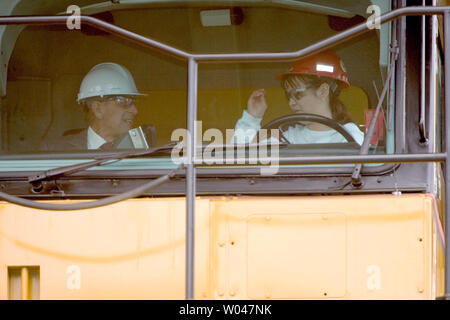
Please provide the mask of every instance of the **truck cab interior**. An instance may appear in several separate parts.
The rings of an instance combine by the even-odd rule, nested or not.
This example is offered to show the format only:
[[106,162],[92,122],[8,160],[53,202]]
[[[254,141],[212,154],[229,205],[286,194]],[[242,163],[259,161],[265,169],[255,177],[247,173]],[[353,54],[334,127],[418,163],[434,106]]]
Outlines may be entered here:
[[[162,52],[146,48],[109,33],[84,25],[79,29],[69,29],[67,25],[2,25],[1,29],[2,67],[1,85],[2,97],[1,150],[4,155],[18,157],[33,154],[54,157],[58,150],[43,152],[40,147],[45,140],[57,138],[87,126],[83,109],[76,100],[82,79],[94,65],[104,62],[114,62],[125,66],[132,73],[138,89],[147,95],[136,100],[138,112],[134,126],[150,125],[154,128],[152,146],[159,146],[171,142],[174,129],[186,128],[187,102],[187,63]],[[180,1],[175,5],[159,1],[84,1],[85,6],[80,6],[81,14],[91,16],[186,52],[203,54],[224,53],[288,52],[298,50],[365,21],[370,14],[365,11],[371,4],[382,5],[380,1],[279,1],[237,5],[228,1]],[[267,62],[200,63],[198,74],[197,119],[202,123],[198,141],[202,140],[202,133],[211,128],[219,129],[225,138],[227,129],[232,129],[246,107],[248,98],[252,91],[259,88],[265,88],[268,107],[262,124],[292,113],[276,75],[287,70],[291,62]],[[340,98],[347,107],[354,123],[364,132],[386,79],[389,62],[390,26],[384,25],[333,47],[344,62],[351,86],[341,91]],[[37,0],[32,5],[15,1],[5,6],[10,15],[43,15],[66,14],[71,1],[62,1],[44,6]],[[380,130],[376,131],[373,150],[379,153],[393,152],[393,123],[385,104]],[[322,148],[311,146],[310,153],[325,152],[327,147],[338,153],[347,150],[345,143],[338,147],[326,146]],[[308,148],[291,146],[290,153],[299,154],[307,152]],[[355,154],[359,148],[350,148]],[[383,11],[391,9],[382,7]]]

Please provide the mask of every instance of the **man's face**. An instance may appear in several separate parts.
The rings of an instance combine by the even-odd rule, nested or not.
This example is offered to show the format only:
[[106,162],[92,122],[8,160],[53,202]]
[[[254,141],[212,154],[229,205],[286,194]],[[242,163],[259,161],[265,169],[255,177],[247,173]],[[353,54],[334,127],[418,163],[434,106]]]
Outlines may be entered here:
[[111,137],[114,139],[125,133],[133,127],[134,119],[138,112],[136,107],[134,98],[118,96],[119,97],[111,97],[106,99],[99,103],[99,116],[97,116],[98,124],[100,126],[100,130],[105,139]]

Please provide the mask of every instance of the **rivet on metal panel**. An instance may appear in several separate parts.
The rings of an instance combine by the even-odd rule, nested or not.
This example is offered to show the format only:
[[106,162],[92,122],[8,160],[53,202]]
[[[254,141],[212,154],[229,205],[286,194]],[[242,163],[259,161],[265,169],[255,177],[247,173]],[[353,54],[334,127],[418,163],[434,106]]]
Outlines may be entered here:
[[223,242],[219,242],[218,245],[220,247],[224,247],[225,243]]
[[267,299],[271,298],[271,293],[268,291],[265,292],[265,296]]
[[265,219],[266,221],[270,221],[271,219],[271,217],[270,216],[266,216]]
[[233,246],[235,243],[235,241],[231,241],[230,244]]
[[232,289],[229,293],[230,296],[235,296],[236,294],[237,293],[233,290]]
[[114,187],[118,187],[120,183],[120,181],[118,180],[113,179],[112,181],[111,179],[111,185]]
[[418,239],[419,242],[422,242],[423,240],[422,236],[421,238],[420,236]]
[[424,289],[423,288],[419,288],[417,289],[419,293],[423,293],[424,291]]
[[220,291],[218,292],[218,296],[222,296],[220,297],[224,296],[224,292]]

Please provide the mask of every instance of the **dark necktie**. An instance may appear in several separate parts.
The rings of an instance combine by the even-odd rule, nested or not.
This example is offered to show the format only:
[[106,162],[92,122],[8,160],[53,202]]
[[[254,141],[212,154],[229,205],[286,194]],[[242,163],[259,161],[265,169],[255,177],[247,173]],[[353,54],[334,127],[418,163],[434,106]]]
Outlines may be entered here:
[[106,142],[98,148],[101,150],[108,151],[109,151],[114,149],[114,145],[113,142]]

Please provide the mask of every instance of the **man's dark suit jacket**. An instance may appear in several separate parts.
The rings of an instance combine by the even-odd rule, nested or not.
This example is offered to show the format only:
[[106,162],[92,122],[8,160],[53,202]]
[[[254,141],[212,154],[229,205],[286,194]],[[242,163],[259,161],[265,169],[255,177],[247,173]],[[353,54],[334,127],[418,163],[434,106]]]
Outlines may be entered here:
[[[73,129],[66,132],[60,137],[46,140],[40,145],[40,150],[45,151],[70,151],[79,150],[77,151],[87,150],[87,136],[88,128],[82,129]],[[156,127],[147,124],[142,127],[146,135],[147,141],[150,147],[154,147],[156,144]]]
[[81,129],[77,130],[73,130],[73,133],[67,132],[69,133],[55,139],[49,139],[43,142],[40,149],[44,151],[58,151],[81,150],[87,150],[87,129]]

